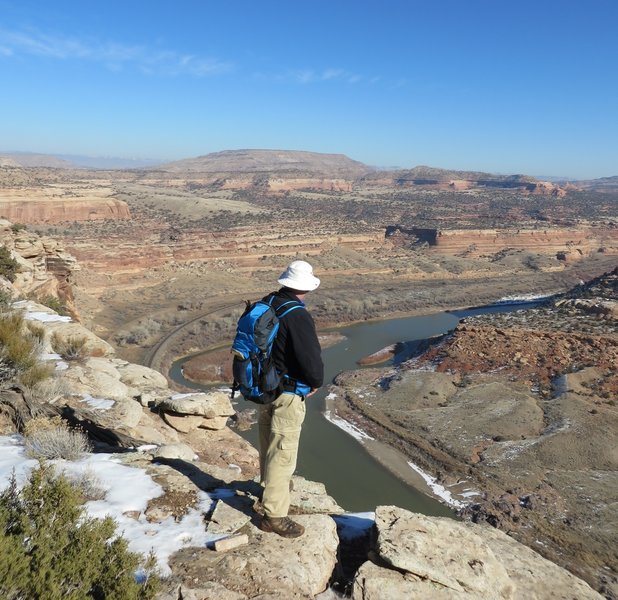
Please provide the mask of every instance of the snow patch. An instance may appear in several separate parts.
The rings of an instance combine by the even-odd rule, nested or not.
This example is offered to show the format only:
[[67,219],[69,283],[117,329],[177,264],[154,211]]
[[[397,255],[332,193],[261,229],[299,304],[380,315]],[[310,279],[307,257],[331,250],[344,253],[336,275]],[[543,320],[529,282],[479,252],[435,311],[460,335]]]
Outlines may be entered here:
[[67,316],[62,316],[57,314],[53,314],[40,311],[34,311],[30,312],[26,312],[24,315],[24,319],[33,321],[46,322],[70,322],[72,321],[71,317]]
[[[213,500],[208,494],[202,491],[198,492],[198,505],[193,508],[177,523],[172,515],[160,523],[149,523],[143,515],[149,501],[163,494],[163,488],[158,484],[142,469],[124,465],[113,455],[100,453],[88,456],[78,462],[51,461],[58,469],[72,478],[81,476],[94,477],[105,492],[105,499],[87,502],[84,506],[87,515],[94,518],[112,517],[117,522],[117,533],[127,540],[130,551],[147,555],[150,551],[154,551],[161,575],[166,576],[171,573],[168,563],[169,558],[174,552],[187,545],[203,547],[223,536],[206,533],[202,515],[210,510]],[[21,435],[0,436],[0,491],[6,487],[14,469],[19,486],[24,484],[30,472],[39,462],[25,458]],[[125,513],[140,512],[136,520]]]
[[107,399],[95,398],[89,395],[85,395],[82,397],[82,401],[89,405],[92,408],[96,410],[103,410],[103,411],[111,409],[114,405],[115,401]]
[[456,508],[463,508],[466,504],[454,498],[450,491],[449,491],[443,486],[437,483],[436,479],[423,471],[418,466],[411,462],[407,462],[409,466],[422,477],[425,482],[430,488],[434,494],[450,506]]
[[324,411],[324,418],[347,433],[359,441],[368,440],[372,440],[374,439],[358,427],[342,418],[332,414],[330,410]]
[[496,301],[495,304],[515,304],[532,302],[549,298],[553,297],[553,294],[525,294],[523,295],[505,296]]

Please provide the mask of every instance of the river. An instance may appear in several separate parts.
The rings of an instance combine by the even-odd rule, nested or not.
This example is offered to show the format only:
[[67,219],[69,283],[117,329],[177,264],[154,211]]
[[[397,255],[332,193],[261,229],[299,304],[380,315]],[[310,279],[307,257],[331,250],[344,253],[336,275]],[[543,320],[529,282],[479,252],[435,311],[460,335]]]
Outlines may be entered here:
[[[307,414],[301,437],[297,473],[308,479],[324,482],[328,491],[346,511],[371,511],[378,505],[394,505],[431,516],[453,516],[451,509],[429,496],[402,481],[374,459],[358,441],[324,417],[325,399],[328,391],[326,386],[307,400]],[[330,382],[341,371],[359,368],[356,361],[394,343],[403,342],[403,350],[384,365],[406,360],[423,340],[452,330],[462,318],[477,314],[512,311],[522,308],[522,304],[498,304],[473,309],[363,323],[337,329],[346,339],[323,351],[326,382]],[[171,378],[185,386],[197,389],[206,388],[182,378],[182,365],[186,358],[175,361],[170,371]],[[239,434],[257,446],[257,426]],[[235,400],[238,410],[247,408],[249,403],[240,398]],[[540,301],[526,303],[527,309]]]

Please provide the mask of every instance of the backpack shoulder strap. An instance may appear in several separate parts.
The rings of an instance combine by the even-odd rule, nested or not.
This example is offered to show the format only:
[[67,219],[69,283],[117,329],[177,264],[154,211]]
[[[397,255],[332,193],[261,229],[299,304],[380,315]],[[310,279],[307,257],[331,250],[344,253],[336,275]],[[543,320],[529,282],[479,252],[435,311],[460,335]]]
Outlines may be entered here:
[[273,293],[268,299],[268,304],[274,308],[277,318],[281,319],[290,312],[300,308],[304,308],[304,304],[297,300],[289,300],[281,302],[280,304],[275,301],[276,297]]
[[[300,303],[295,301],[291,301],[283,304],[277,310],[277,315],[280,320],[290,312],[294,310],[303,308],[303,305]],[[279,309],[284,308],[284,311],[280,314]],[[289,306],[292,302],[294,305]],[[285,308],[286,306],[287,304],[287,308]]]

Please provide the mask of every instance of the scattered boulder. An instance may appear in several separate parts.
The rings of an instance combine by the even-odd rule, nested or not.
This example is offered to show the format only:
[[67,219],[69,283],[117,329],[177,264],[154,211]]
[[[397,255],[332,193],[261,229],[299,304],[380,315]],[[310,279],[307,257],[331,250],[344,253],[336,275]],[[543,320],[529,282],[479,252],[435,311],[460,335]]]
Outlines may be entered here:
[[213,430],[221,430],[225,428],[228,420],[228,416],[223,416],[219,417],[209,418],[204,418],[198,428]]
[[217,391],[207,393],[181,394],[164,399],[156,400],[155,407],[162,411],[182,414],[187,415],[197,415],[212,419],[216,417],[231,416],[235,413],[230,401],[229,396],[226,392]]
[[203,417],[195,415],[182,415],[174,413],[163,412],[161,416],[166,423],[177,431],[183,433],[187,433],[197,429],[205,419]]
[[182,443],[174,443],[172,444],[166,444],[158,448],[153,454],[154,458],[165,459],[175,459],[192,462],[196,456],[194,450],[186,444]]
[[543,599],[558,598],[599,599],[603,598],[583,581],[496,529],[444,518],[430,517],[413,513],[394,506],[381,506],[376,509],[376,527],[377,531],[376,560],[362,565],[354,580],[352,598],[356,600],[374,600],[406,598],[449,598]]
[[228,498],[218,500],[207,524],[207,532],[215,534],[230,534],[234,533],[240,529],[251,520],[253,506],[253,502],[249,497],[233,496]]
[[126,363],[118,368],[120,379],[127,386],[141,389],[168,389],[168,383],[165,377],[160,373],[147,367],[130,363]]

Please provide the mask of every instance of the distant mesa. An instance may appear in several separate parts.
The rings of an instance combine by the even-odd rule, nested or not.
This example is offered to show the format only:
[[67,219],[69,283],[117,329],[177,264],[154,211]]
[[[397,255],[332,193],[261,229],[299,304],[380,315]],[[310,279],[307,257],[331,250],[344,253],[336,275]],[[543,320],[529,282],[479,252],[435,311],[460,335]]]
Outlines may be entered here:
[[409,169],[384,169],[373,167],[342,154],[323,153],[295,150],[240,149],[222,151],[160,164],[153,160],[69,155],[50,155],[22,152],[0,152],[0,167],[75,169],[132,170],[145,176],[150,182],[163,178],[176,180],[174,185],[182,185],[188,182],[217,189],[257,189],[273,193],[297,190],[328,190],[336,192],[347,192],[382,188],[457,191],[480,189],[510,190],[524,194],[562,197],[570,192],[580,190],[600,192],[618,192],[618,175],[583,181],[559,181],[555,178],[540,179],[522,174],[502,175],[476,171],[460,171],[420,165]]
[[135,169],[155,166],[162,161],[159,160],[98,156],[70,155],[66,154],[54,155],[25,152],[0,152],[0,167],[52,168],[59,169]]
[[613,176],[609,177],[605,177],[592,180],[580,181],[576,182],[577,186],[582,189],[600,192],[618,192],[618,176]]
[[31,153],[0,153],[0,167],[36,167],[59,168],[74,168],[75,165],[68,161],[52,155]]
[[229,150],[177,161],[161,165],[160,170],[176,172],[227,173],[291,172],[318,174],[322,176],[336,176],[352,178],[356,178],[375,170],[370,167],[358,161],[353,160],[342,154],[329,154],[304,151],[282,150]]

